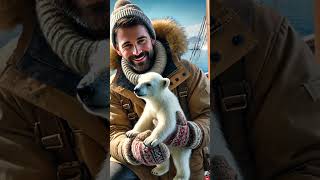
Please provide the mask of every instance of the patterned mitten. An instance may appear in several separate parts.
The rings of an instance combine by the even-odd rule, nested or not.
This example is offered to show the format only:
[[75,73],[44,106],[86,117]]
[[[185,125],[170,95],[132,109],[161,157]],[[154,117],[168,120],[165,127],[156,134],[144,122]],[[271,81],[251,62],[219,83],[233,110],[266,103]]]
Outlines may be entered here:
[[123,145],[122,152],[126,161],[131,164],[134,165],[138,165],[142,164],[148,166],[152,166],[163,163],[166,160],[170,157],[170,153],[168,148],[165,144],[161,143],[158,145],[154,147],[149,147],[145,146],[143,142],[146,137],[150,136],[151,132],[152,131],[148,130],[139,134],[134,138],[126,138]]
[[165,140],[165,144],[178,147],[185,147],[193,149],[195,149],[201,144],[203,137],[203,133],[201,129],[198,125],[198,124],[192,121],[187,121],[187,120],[183,113],[177,111],[176,114],[176,127],[174,132]]

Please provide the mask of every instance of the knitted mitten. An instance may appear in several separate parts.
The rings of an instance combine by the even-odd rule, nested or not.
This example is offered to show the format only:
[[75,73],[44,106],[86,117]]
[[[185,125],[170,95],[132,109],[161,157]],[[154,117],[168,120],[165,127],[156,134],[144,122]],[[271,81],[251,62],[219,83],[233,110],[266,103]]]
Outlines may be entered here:
[[185,147],[193,149],[195,149],[201,144],[203,137],[203,133],[201,129],[196,122],[188,121],[182,112],[176,112],[176,127],[174,132],[165,140],[165,144],[178,147]]
[[124,157],[127,162],[133,165],[138,165],[142,164],[148,166],[152,166],[163,163],[166,160],[170,157],[170,153],[168,147],[164,144],[162,143],[154,147],[149,147],[145,146],[143,142],[146,137],[150,136],[151,132],[152,131],[148,130],[139,134],[134,138],[126,138],[123,144],[122,149],[122,153]]
[[213,177],[213,179],[224,180],[237,180],[237,176],[236,172],[232,169],[226,160],[223,156],[219,156],[215,155],[211,160],[211,163],[210,163],[212,166],[211,170],[212,170],[211,174]]

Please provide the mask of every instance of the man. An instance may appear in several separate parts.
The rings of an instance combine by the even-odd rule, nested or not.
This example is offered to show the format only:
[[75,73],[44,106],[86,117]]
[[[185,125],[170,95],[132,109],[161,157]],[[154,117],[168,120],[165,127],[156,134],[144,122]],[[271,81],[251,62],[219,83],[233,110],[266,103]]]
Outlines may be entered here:
[[[320,140],[320,87],[320,68],[310,50],[289,24],[287,20],[267,8],[258,5],[250,0],[237,1],[233,0],[215,0],[210,4],[211,14],[211,56],[212,68],[211,78],[213,97],[213,101],[216,105],[213,110],[220,120],[227,140],[245,179],[254,179],[265,180],[269,179],[284,180],[315,180],[320,179],[320,148],[319,144]],[[224,153],[216,152],[218,144],[213,144],[213,153],[220,155]]]
[[0,21],[0,28],[10,28],[18,24],[23,24],[23,30],[14,49],[3,53],[11,53],[10,58],[1,59],[3,65],[0,70],[0,179],[20,180],[25,179],[41,180],[46,179],[50,180],[79,179],[94,179],[99,170],[108,149],[106,134],[106,121],[108,105],[108,101],[106,84],[108,79],[107,56],[106,52],[108,25],[108,2],[103,0],[60,0],[14,1],[1,0]]
[[[193,149],[190,162],[191,174],[191,179],[203,179],[204,173],[203,160],[204,162],[204,153],[203,149],[208,145],[209,139],[209,116],[210,112],[209,95],[209,85],[208,80],[202,71],[194,65],[180,58],[182,54],[186,49],[187,42],[182,30],[173,20],[159,20],[152,23],[139,7],[128,0],[117,1],[111,16],[111,37],[113,49],[111,51],[111,67],[117,70],[116,74],[111,78],[110,87],[110,131],[111,179],[171,179],[175,176],[174,167],[171,160],[170,171],[159,178],[151,173],[153,165],[161,162],[148,157],[157,154],[160,159],[167,156],[163,151],[158,151],[158,148],[146,147],[143,143],[143,138],[139,138],[132,141],[127,138],[125,133],[133,128],[134,124],[142,114],[145,103],[134,94],[133,90],[137,82],[139,75],[150,71],[157,72],[170,79],[171,83],[169,87],[179,98],[181,106],[185,106],[184,111],[187,115],[189,122],[185,125],[177,124],[176,131],[170,135],[171,143],[167,141],[164,143],[176,146],[189,148]],[[175,144],[171,142],[181,142],[178,140],[185,140],[185,144]],[[187,128],[186,133],[178,134],[182,128]]]

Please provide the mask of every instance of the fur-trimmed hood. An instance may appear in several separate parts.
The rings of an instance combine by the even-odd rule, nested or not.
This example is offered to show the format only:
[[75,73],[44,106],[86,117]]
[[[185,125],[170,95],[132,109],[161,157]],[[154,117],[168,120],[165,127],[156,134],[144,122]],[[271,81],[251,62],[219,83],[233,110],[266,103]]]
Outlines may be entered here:
[[[171,53],[174,55],[180,56],[187,51],[187,39],[183,27],[176,22],[175,20],[171,19],[161,19],[157,20],[153,20],[152,23],[154,28],[156,32],[157,39],[165,40],[168,44],[170,48]],[[121,58],[112,47],[111,45],[110,47],[110,68],[112,69],[116,69],[120,66],[120,62],[119,64]]]

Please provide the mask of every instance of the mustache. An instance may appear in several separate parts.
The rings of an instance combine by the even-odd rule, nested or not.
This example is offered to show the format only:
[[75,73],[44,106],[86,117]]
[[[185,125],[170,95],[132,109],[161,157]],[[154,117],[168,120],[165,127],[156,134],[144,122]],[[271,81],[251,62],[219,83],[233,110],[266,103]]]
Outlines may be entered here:
[[140,53],[140,54],[136,56],[134,55],[129,57],[129,59],[130,61],[141,58],[141,57],[145,56],[149,56],[149,52],[144,51]]

